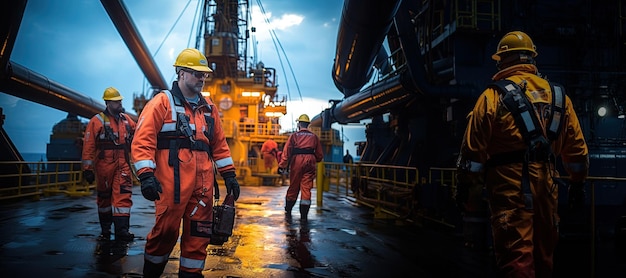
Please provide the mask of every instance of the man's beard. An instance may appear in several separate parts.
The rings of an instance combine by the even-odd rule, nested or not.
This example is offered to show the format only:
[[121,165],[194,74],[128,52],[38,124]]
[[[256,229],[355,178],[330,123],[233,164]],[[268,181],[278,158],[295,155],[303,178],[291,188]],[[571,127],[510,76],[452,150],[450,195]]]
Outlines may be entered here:
[[117,115],[124,112],[126,110],[121,106],[118,108],[109,108],[109,112],[110,111],[112,115]]
[[202,90],[204,82],[198,82],[192,85],[188,83],[185,83],[185,86],[191,91],[197,94],[200,94]]

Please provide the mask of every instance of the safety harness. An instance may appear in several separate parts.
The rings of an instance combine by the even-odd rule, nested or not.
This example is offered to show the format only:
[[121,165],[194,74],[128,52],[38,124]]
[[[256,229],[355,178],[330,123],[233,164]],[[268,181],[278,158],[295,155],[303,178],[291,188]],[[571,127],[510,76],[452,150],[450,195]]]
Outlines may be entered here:
[[[108,115],[103,112],[101,112],[95,116],[100,120],[103,125],[104,132],[100,132],[100,133],[97,137],[96,145],[99,150],[103,150],[124,149],[126,144],[130,143],[130,140],[132,140],[132,131],[127,117],[124,113],[120,113],[120,118],[124,124],[126,128],[126,136],[123,143],[118,143],[119,133],[114,132],[110,124],[110,119]],[[99,153],[100,158],[103,158],[103,154]]]
[[[292,158],[296,155],[305,154],[315,154],[315,149],[311,148],[295,148],[294,145],[294,139],[297,133],[294,133],[290,138],[290,144],[289,142],[290,148],[290,155],[288,159],[287,170],[289,171]],[[303,130],[300,132],[305,132],[312,133],[311,131],[307,130]]]
[[131,128],[126,114],[120,112],[120,117],[126,129],[126,135],[123,143],[118,143],[119,133],[114,133],[110,125],[110,117],[105,112],[101,112],[95,116],[102,122],[104,131],[99,134],[96,141],[96,146],[99,151],[98,156],[100,159],[104,159],[104,150],[124,149],[124,156],[132,172],[134,175],[133,168],[130,161],[130,148],[134,131]]
[[507,110],[513,115],[516,126],[518,127],[527,146],[526,149],[492,155],[487,162],[487,166],[496,166],[514,163],[523,163],[521,185],[526,209],[533,210],[533,204],[532,194],[530,186],[528,166],[529,162],[544,162],[555,163],[554,155],[552,152],[550,143],[558,137],[565,118],[565,96],[564,91],[560,85],[549,83],[553,93],[550,112],[547,129],[544,134],[539,121],[535,112],[535,108],[525,95],[526,87],[525,80],[521,86],[509,80],[498,80],[488,86],[498,91],[501,96],[501,99]]
[[[198,150],[207,152],[210,158],[212,154],[211,146],[202,141],[197,141],[193,139],[196,132],[196,125],[190,122],[190,117],[185,114],[184,101],[178,96],[174,95],[169,91],[162,91],[167,95],[170,102],[170,106],[172,111],[172,119],[176,122],[170,123],[165,123],[157,136],[157,149],[169,149],[169,153],[168,164],[173,167],[174,173],[174,204],[180,203],[180,171],[178,153],[180,149]],[[209,142],[213,140],[214,127],[215,119],[211,116],[212,109],[212,105],[206,104],[208,111],[204,113],[206,127],[203,131]]]

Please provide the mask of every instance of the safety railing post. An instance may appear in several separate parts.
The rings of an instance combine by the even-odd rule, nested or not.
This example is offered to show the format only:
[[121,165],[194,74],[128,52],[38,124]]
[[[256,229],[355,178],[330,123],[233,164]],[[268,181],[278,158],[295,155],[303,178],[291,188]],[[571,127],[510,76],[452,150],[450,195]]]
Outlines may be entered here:
[[317,178],[316,176],[317,197],[316,204],[318,208],[321,208],[323,204],[323,192],[324,188],[325,172],[325,166],[324,162],[321,162],[317,163]]

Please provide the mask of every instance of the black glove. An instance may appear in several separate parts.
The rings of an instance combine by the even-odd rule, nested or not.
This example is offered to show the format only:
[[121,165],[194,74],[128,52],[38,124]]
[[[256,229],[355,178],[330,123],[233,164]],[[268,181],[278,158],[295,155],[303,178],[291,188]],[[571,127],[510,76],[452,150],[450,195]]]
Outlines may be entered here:
[[85,180],[86,180],[88,184],[92,184],[95,180],[95,176],[93,171],[91,170],[86,170],[83,172],[83,176]]
[[584,207],[585,201],[585,195],[584,182],[570,182],[568,192],[568,205],[570,209],[575,210],[581,209]]
[[226,188],[227,188],[227,194],[232,194],[235,200],[237,200],[240,194],[240,187],[238,181],[237,181],[235,172],[231,172],[227,172],[221,175],[224,179]]
[[159,193],[162,193],[162,189],[160,184],[152,172],[147,172],[140,175],[139,174],[139,178],[141,182],[141,191],[144,198],[150,201],[160,200]]

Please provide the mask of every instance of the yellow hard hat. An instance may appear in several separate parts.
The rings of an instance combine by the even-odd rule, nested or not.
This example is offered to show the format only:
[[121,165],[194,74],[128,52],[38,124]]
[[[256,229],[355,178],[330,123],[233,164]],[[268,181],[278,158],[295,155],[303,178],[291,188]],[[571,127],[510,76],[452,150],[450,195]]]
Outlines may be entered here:
[[310,120],[308,116],[309,115],[303,114],[299,116],[298,121],[299,122],[303,122],[310,123]]
[[536,51],[536,47],[530,37],[526,33],[519,31],[514,31],[508,33],[503,36],[499,43],[497,47],[496,53],[492,55],[492,59],[498,61],[501,59],[501,54],[511,51],[527,51],[532,53],[532,57],[536,57],[538,54]]
[[199,50],[191,48],[187,48],[182,51],[178,56],[173,66],[176,67],[183,67],[195,70],[201,72],[213,72],[208,66],[207,58],[202,54]]
[[113,87],[109,87],[105,89],[103,95],[103,100],[108,101],[115,101],[122,100],[123,98],[117,89]]

